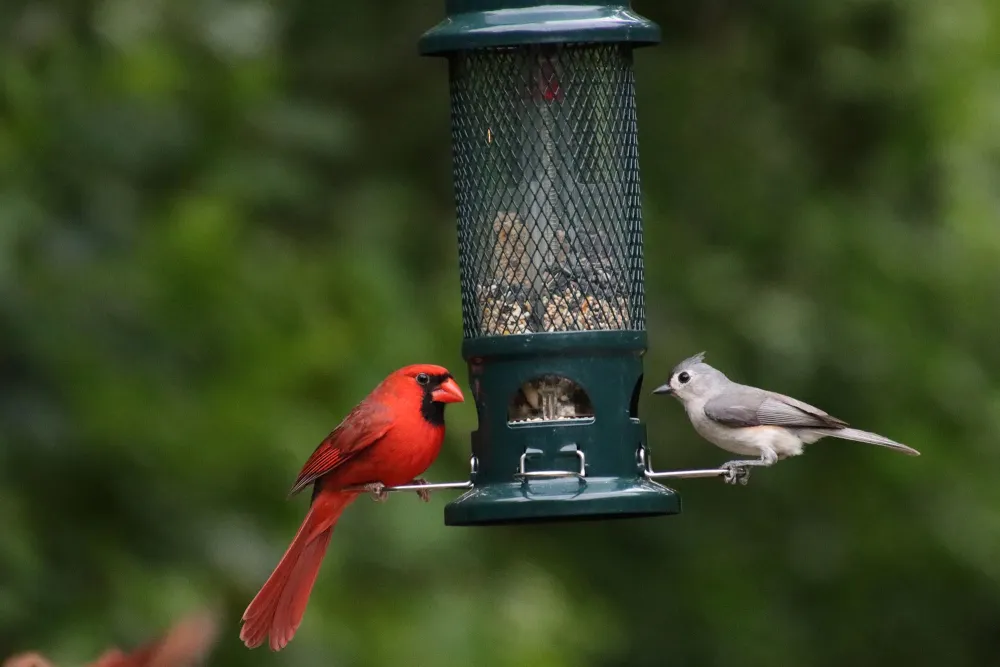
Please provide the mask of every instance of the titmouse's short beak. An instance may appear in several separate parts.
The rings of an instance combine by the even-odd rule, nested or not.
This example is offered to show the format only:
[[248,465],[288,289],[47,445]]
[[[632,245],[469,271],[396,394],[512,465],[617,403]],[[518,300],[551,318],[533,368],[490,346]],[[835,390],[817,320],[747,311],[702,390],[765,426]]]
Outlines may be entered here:
[[451,378],[447,378],[440,384],[438,388],[431,393],[432,401],[440,403],[451,403],[464,402],[464,397],[457,383]]
[[672,387],[668,384],[664,384],[660,386],[653,390],[652,394],[663,395],[669,395],[673,393]]

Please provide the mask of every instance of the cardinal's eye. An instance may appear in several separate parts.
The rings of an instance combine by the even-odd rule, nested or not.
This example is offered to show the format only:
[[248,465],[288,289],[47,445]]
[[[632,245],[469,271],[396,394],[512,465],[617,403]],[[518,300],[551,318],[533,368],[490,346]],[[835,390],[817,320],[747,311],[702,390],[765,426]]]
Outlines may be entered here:
[[427,373],[419,373],[416,377],[416,381],[421,385],[427,385],[430,379]]
[[690,376],[688,372],[681,372],[678,376],[678,380],[681,384],[685,384],[690,380]]

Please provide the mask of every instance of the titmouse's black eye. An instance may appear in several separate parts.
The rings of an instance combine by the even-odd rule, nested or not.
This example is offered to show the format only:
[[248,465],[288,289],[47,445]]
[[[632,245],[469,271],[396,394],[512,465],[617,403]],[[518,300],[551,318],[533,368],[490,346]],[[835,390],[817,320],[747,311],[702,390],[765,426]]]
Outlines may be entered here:
[[678,376],[678,381],[682,384],[686,384],[690,379],[690,373],[686,372],[681,372]]
[[419,385],[427,385],[430,379],[427,373],[419,373],[415,378]]

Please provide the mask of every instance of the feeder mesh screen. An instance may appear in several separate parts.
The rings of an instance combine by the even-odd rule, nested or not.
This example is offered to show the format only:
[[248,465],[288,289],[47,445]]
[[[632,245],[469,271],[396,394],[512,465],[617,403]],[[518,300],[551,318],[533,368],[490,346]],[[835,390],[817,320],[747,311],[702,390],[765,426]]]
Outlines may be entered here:
[[466,338],[548,331],[639,330],[644,328],[642,237],[637,139],[631,48],[616,44],[591,45],[538,45],[454,53],[450,63],[454,173],[458,218],[464,330]]

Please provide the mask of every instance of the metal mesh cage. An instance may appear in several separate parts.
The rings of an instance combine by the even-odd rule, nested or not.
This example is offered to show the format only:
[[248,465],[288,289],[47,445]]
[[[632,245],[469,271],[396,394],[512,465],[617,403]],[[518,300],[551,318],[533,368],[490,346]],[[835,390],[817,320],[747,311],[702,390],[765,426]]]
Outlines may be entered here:
[[553,331],[636,330],[644,329],[642,238],[637,138],[631,47],[621,44],[537,45],[458,52],[450,60],[452,126],[465,338]]

